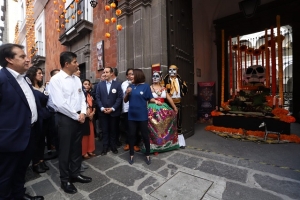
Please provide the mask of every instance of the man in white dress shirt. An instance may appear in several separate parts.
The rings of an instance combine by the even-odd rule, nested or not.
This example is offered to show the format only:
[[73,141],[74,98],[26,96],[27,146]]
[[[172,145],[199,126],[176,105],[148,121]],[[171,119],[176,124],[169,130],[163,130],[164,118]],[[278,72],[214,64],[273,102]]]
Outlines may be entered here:
[[86,104],[85,96],[82,90],[82,85],[80,79],[73,74],[78,70],[77,54],[67,51],[60,54],[60,59],[61,71],[51,78],[49,85],[50,95],[50,100],[55,106],[57,113],[59,148],[59,165],[61,184],[61,188],[67,193],[73,194],[77,192],[76,187],[72,184],[75,182],[87,183],[92,181],[91,177],[87,177],[80,174],[80,171],[82,159],[82,153],[81,155],[82,148],[81,144],[82,140],[81,124],[83,124],[85,119],[87,105]]

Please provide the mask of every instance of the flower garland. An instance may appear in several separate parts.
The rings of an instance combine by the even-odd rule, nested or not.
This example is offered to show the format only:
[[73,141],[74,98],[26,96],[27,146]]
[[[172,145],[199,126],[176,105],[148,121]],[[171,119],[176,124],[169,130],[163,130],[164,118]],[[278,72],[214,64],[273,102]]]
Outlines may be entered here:
[[277,107],[279,108],[276,108],[272,110],[272,114],[273,114],[278,117],[279,117],[279,120],[287,123],[292,123],[296,121],[294,117],[287,114],[289,114],[289,111],[285,109],[281,108]]
[[[235,135],[241,135],[245,134],[245,136],[252,136],[262,138],[264,137],[265,132],[261,131],[252,131],[248,130],[244,132],[243,129],[239,128],[240,129],[231,128],[221,127],[210,125],[208,126],[206,126],[205,130],[207,131],[218,132],[229,133]],[[296,143],[300,143],[300,137],[294,134],[286,135],[282,135],[284,134],[280,135],[280,140],[283,140]],[[277,137],[277,135],[273,134],[268,134],[268,137],[271,138],[276,139]]]
[[218,111],[214,110],[211,112],[211,116],[219,116],[223,113]]

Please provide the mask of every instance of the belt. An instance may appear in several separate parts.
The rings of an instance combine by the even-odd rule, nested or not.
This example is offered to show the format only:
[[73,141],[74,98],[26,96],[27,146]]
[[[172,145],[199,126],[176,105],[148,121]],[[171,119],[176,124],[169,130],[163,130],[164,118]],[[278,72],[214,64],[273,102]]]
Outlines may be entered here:
[[35,122],[31,124],[31,127],[34,127],[36,123],[37,122]]
[[181,102],[181,98],[172,98],[173,102],[176,103],[180,103]]

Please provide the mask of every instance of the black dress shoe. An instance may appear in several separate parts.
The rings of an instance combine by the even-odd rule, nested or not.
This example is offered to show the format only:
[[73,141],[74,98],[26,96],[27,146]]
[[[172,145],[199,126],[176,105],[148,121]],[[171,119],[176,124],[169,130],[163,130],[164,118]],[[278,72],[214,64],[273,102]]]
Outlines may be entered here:
[[92,181],[92,178],[82,175],[79,175],[76,177],[71,178],[71,182],[77,182],[84,183],[88,183]]
[[32,170],[37,173],[45,173],[46,171],[42,166],[42,164],[40,163],[36,165],[32,165]]
[[42,196],[31,196],[28,194],[24,194],[23,199],[24,200],[44,200],[44,197]]
[[180,146],[181,149],[185,149],[185,146]]
[[45,161],[41,162],[40,164],[44,170],[49,170],[49,168],[46,164]]
[[101,153],[101,157],[102,156],[107,154],[107,149],[103,149]]
[[77,189],[76,188],[72,183],[68,182],[61,182],[61,187],[64,191],[65,192],[71,194],[73,194],[77,192]]
[[119,153],[118,152],[118,150],[114,147],[115,148],[111,148],[112,152],[115,154]]
[[134,159],[132,155],[132,158],[130,155],[129,164],[132,165],[134,163]]
[[146,164],[149,165],[151,164],[151,160],[150,156],[148,157],[146,157]]
[[121,145],[123,144],[119,141],[116,141],[116,145],[119,147],[123,146]]

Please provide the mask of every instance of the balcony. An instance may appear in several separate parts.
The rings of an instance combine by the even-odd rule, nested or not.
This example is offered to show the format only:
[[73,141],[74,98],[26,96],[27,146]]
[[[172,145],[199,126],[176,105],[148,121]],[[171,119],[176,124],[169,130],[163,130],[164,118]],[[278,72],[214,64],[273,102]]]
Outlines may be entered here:
[[88,1],[86,0],[80,0],[77,4],[74,0],[65,10],[66,12],[61,13],[59,17],[59,24],[60,30],[61,36],[60,34],[59,41],[60,41],[62,45],[66,45],[67,46],[83,37],[88,34],[93,30],[93,24],[90,19],[91,19],[92,11],[88,5]]
[[42,41],[36,41],[35,48],[32,48],[31,53],[35,55],[33,56],[31,61],[33,65],[38,66],[40,66],[45,63],[45,58],[46,60],[45,56],[44,45]]

